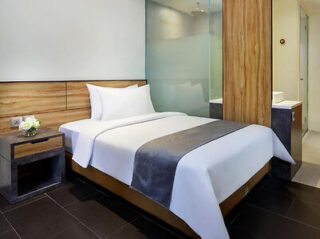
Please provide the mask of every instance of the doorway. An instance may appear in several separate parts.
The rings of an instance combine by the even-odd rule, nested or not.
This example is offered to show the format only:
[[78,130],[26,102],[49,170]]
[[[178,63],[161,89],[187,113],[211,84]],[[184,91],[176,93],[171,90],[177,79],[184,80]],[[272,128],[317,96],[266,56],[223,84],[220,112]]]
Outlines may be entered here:
[[299,97],[302,102],[303,102],[302,123],[302,128],[303,136],[307,133],[308,129],[308,17],[303,8],[301,6],[300,9],[300,76]]
[[[303,155],[303,164],[293,180],[301,183],[320,188],[320,133],[313,125],[308,123],[309,117],[314,109],[314,108],[309,107],[309,104],[317,104],[317,100],[310,96],[310,103],[309,100],[309,93],[314,95],[315,84],[311,85],[312,74],[310,74],[310,83],[309,80],[309,68],[310,66],[314,68],[314,62],[315,58],[311,56],[310,60],[311,66],[309,63],[309,53],[313,55],[311,46],[315,45],[313,40],[315,32],[315,29],[309,28],[309,18],[302,7],[300,9],[300,82],[299,86],[300,100],[303,101],[303,112],[302,121],[303,141],[302,147]],[[316,16],[311,16],[312,21]],[[311,51],[309,52],[309,43]],[[311,37],[310,33],[314,34]],[[311,38],[311,43],[308,42]],[[309,84],[310,86],[310,93],[309,90]]]

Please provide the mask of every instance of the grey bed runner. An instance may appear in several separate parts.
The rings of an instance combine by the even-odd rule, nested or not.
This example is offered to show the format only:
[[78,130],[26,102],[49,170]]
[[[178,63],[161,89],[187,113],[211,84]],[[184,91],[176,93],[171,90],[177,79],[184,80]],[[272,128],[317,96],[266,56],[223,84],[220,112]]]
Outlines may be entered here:
[[174,179],[177,166],[182,157],[193,150],[212,141],[248,126],[248,124],[228,121],[219,120],[212,122],[179,132],[155,139],[141,146],[137,151],[135,155],[133,177],[131,185],[135,190],[139,191],[145,195],[163,205],[164,207],[169,208],[171,200]]

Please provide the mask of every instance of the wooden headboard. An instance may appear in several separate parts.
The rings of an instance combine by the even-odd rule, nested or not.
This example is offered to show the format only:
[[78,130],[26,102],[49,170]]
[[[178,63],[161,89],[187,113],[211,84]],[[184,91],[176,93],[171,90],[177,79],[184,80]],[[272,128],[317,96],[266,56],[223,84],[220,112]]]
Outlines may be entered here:
[[146,80],[115,80],[110,81],[106,80],[104,81],[75,81],[53,82],[0,82],[0,134],[17,131],[17,128],[10,128],[10,118],[17,116],[34,115],[42,122],[42,127],[56,128],[65,123],[82,119],[91,118],[89,93],[86,86],[87,83],[107,87],[124,87],[136,84],[141,86],[146,84]]

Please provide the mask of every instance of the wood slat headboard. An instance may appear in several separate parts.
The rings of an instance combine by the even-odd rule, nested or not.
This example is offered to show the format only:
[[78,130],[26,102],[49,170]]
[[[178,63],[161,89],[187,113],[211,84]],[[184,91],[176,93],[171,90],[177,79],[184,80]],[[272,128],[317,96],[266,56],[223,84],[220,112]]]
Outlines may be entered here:
[[68,122],[89,118],[91,113],[89,93],[86,86],[87,83],[107,87],[125,87],[136,84],[141,86],[146,84],[146,80],[104,80],[102,81],[75,81],[53,82],[0,82],[0,134],[18,131],[18,128],[10,128],[10,118],[17,116],[34,115],[41,121],[42,125],[41,127],[47,127],[56,129],[61,125]]

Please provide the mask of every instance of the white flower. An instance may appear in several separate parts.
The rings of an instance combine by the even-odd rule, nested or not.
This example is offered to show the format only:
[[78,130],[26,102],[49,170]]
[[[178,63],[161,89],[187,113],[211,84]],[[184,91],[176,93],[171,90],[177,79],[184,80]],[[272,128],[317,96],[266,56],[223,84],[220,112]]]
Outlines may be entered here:
[[34,117],[28,117],[24,122],[23,120],[19,126],[19,130],[22,131],[20,130],[26,131],[32,128],[38,129],[40,126],[40,122]]
[[31,123],[26,121],[22,121],[19,126],[19,130],[23,130],[26,131],[30,129],[31,129],[32,125]]
[[34,117],[30,116],[31,117],[27,117],[25,120],[25,122],[28,122],[32,124],[36,119]]
[[32,124],[33,127],[37,129],[40,127],[40,122],[38,120],[34,120]]

